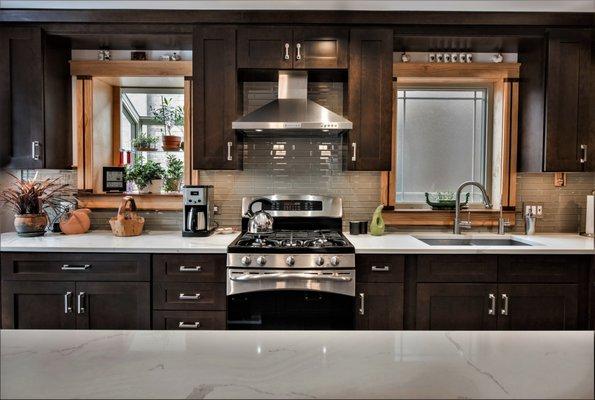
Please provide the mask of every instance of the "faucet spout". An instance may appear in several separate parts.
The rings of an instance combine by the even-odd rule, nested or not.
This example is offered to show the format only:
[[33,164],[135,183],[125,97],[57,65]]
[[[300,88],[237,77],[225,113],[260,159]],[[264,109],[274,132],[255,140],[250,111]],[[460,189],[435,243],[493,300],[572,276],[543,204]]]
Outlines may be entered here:
[[[466,181],[461,184],[458,188],[456,192],[455,199],[456,200],[455,211],[454,228],[453,230],[454,234],[460,234],[461,227],[460,216],[460,196],[463,189],[468,186],[475,186],[481,191],[485,208],[491,208],[492,204],[485,188],[481,183],[474,181]],[[466,226],[466,228],[470,228],[470,226]]]

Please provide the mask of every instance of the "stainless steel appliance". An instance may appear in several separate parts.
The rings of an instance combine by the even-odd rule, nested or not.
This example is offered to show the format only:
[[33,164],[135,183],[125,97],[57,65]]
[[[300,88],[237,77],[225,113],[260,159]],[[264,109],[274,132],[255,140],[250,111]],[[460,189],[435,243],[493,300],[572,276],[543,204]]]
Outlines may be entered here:
[[185,185],[183,188],[183,198],[184,210],[182,236],[207,236],[213,233],[216,226],[214,221],[213,186],[209,185]]
[[288,196],[272,195],[263,197],[267,200],[261,202],[263,210],[275,218],[275,229],[267,233],[251,233],[247,231],[249,224],[248,210],[254,201],[263,198],[244,198],[242,204],[242,234],[228,246],[227,265],[228,329],[352,329],[354,325],[355,275],[355,247],[342,235],[342,203],[340,198],[320,196]]

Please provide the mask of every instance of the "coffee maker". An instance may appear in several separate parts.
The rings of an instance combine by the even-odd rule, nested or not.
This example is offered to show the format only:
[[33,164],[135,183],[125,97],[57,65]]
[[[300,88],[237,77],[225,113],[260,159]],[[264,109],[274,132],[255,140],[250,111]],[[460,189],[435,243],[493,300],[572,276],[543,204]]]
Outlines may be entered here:
[[216,226],[214,219],[214,210],[213,197],[214,189],[212,185],[185,185],[183,188],[183,201],[184,205],[183,226],[182,234],[186,237],[199,236],[207,236],[213,233]]

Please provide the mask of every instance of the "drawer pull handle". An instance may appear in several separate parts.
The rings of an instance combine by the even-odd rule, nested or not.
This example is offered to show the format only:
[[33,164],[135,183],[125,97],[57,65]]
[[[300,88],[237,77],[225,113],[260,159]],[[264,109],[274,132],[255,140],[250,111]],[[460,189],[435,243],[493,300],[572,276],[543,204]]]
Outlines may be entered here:
[[179,271],[182,272],[200,272],[202,271],[202,267],[198,265],[196,266],[185,266],[183,265],[179,267]]
[[503,301],[504,302],[503,307],[501,310],[501,314],[505,316],[509,315],[508,314],[509,304],[509,299],[507,295],[508,294],[502,294],[501,297]]
[[179,328],[182,329],[198,329],[200,326],[200,322],[197,321],[192,323],[188,323],[181,321],[180,321],[178,325]]
[[79,314],[83,314],[86,312],[85,307],[85,292],[79,292],[79,294],[77,296],[77,313]]
[[72,303],[71,305],[72,297],[72,292],[69,291],[65,293],[64,298],[64,313],[67,314],[71,313],[72,311]]
[[496,313],[496,297],[494,294],[490,293],[488,297],[489,297],[490,303],[490,307],[488,310],[488,314],[491,315],[495,315]]
[[389,272],[390,270],[390,266],[386,265],[381,267],[376,266],[372,266],[371,269],[372,271],[377,272]]
[[63,264],[61,268],[61,270],[66,271],[83,271],[87,270],[91,268],[91,265],[89,264],[79,265],[75,265]]
[[359,293],[360,302],[360,306],[358,311],[360,315],[365,315],[365,294],[363,293]]
[[196,300],[200,299],[201,296],[200,293],[190,294],[188,295],[184,293],[180,293],[179,295],[179,299],[182,300]]

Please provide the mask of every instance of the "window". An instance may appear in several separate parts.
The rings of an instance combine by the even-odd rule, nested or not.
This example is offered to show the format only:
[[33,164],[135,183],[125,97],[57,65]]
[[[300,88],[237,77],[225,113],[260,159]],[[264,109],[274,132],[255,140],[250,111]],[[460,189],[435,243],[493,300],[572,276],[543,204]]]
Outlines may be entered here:
[[[490,193],[491,146],[489,101],[491,92],[490,86],[478,87],[437,86],[397,87],[397,102],[396,194],[395,198],[397,203],[425,203],[425,192],[454,192],[462,182],[470,180],[481,182]],[[471,202],[482,202],[481,194],[477,188],[467,187]]]

